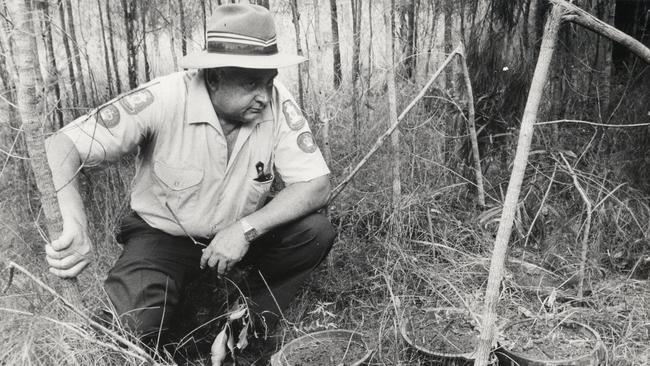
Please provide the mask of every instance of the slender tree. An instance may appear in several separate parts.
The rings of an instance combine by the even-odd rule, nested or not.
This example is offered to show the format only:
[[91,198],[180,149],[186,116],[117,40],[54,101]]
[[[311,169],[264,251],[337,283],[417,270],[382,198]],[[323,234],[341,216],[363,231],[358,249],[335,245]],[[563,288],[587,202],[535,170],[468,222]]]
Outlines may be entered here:
[[66,28],[66,20],[65,7],[64,0],[58,0],[57,5],[59,13],[60,21],[60,26],[62,30],[63,34],[62,39],[66,55],[67,64],[68,68],[68,75],[70,79],[70,85],[72,93],[72,97],[75,108],[72,108],[73,117],[77,117],[78,113],[76,108],[79,104],[79,97],[75,73],[73,63],[74,65],[72,53],[70,46]]
[[44,45],[45,45],[47,64],[48,64],[47,71],[46,85],[48,86],[48,94],[52,95],[54,99],[55,111],[54,118],[55,124],[60,128],[64,125],[61,101],[61,92],[59,82],[59,77],[53,43],[51,23],[51,20],[49,12],[49,1],[45,0],[36,2],[40,9],[43,19],[42,24]]
[[173,7],[172,0],[168,0],[168,17],[170,25],[169,29],[170,35],[169,39],[170,41],[170,51],[171,51],[174,70],[178,70],[178,59],[175,46],[175,29],[173,13]]
[[140,13],[142,32],[142,51],[144,64],[145,74],[145,79],[147,82],[151,80],[151,73],[147,49],[147,35],[146,18],[147,10],[150,5],[148,1],[144,1],[140,0]]
[[200,4],[201,4],[202,19],[203,31],[203,44],[206,45],[207,43],[207,22],[206,7],[205,0],[201,0]]
[[117,94],[121,94],[122,90],[122,86],[121,81],[119,70],[119,65],[117,59],[117,55],[114,40],[113,33],[114,35],[111,17],[110,1],[108,0],[106,2],[106,15],[108,34],[112,60],[114,73],[115,77],[115,83]]
[[106,34],[104,26],[103,15],[101,0],[97,0],[97,4],[99,13],[100,26],[101,30],[102,41],[104,53],[104,59],[106,71],[107,81],[107,89],[110,97],[114,95],[112,75],[110,63],[110,59],[108,47],[106,40]]
[[402,56],[404,60],[399,69],[398,68],[401,79],[409,80],[413,78],[417,59],[415,52],[417,41],[416,8],[419,1],[414,0],[409,0],[400,4],[398,11],[400,18],[400,37],[402,52]]
[[352,24],[353,32],[352,61],[352,72],[351,79],[354,98],[352,98],[353,120],[353,138],[356,146],[359,146],[360,138],[360,132],[361,126],[359,106],[362,98],[362,93],[360,85],[360,71],[361,67],[360,62],[361,32],[362,0],[351,0]]
[[182,54],[184,57],[187,53],[187,38],[185,18],[185,12],[183,2],[183,0],[178,0],[179,10],[179,17],[181,36],[181,46]]
[[71,38],[72,44],[73,57],[76,69],[76,79],[79,83],[79,87],[78,89],[81,100],[80,101],[84,107],[88,107],[88,99],[85,84],[85,80],[81,60],[81,55],[75,29],[74,20],[71,3],[71,0],[63,0],[66,9],[68,25],[68,36]]
[[122,7],[124,18],[126,36],[127,66],[129,85],[130,89],[135,89],[137,85],[138,66],[137,61],[137,48],[135,42],[135,26],[136,8],[137,2],[134,0],[121,0]]
[[[394,54],[395,56],[394,24],[395,9],[392,2],[385,2],[384,7],[384,13],[386,16],[386,23],[387,27],[385,43],[386,49],[386,80],[388,92],[387,95],[387,100],[389,108],[388,123],[389,127],[398,123],[397,102],[395,76],[394,71],[395,67]],[[393,216],[392,229],[399,235],[401,224],[400,214],[401,190],[400,161],[400,147],[399,130],[397,127],[391,134],[391,139],[392,153],[391,160],[392,182],[392,189]]]
[[[35,40],[28,39],[35,36],[32,22],[26,15],[31,13],[29,6],[31,0],[14,0],[13,4],[17,28],[16,38],[17,52],[17,63],[19,68],[17,89],[18,93],[17,103],[21,113],[32,167],[41,196],[41,201],[50,237],[56,237],[62,232],[62,221],[56,198],[56,194],[46,156],[43,138],[44,133],[40,120],[40,100],[36,93],[35,78],[35,63],[33,58],[36,52],[28,48],[36,44]],[[55,283],[60,289],[65,297],[79,309],[81,309],[81,297],[74,281],[61,280],[54,276],[50,275],[50,281]]]
[[[291,0],[290,4],[292,13],[292,23],[293,21],[296,37],[296,50],[299,55],[303,55],[300,26],[300,15],[297,0]],[[304,65],[300,64],[302,65],[298,65],[298,77],[299,99],[300,108],[304,110],[304,94],[303,75],[303,71]]]
[[334,87],[337,88],[339,87],[342,81],[341,57],[340,48],[339,38],[338,17],[338,13],[336,0],[329,0],[330,4],[331,28],[332,35],[333,53],[333,79]]

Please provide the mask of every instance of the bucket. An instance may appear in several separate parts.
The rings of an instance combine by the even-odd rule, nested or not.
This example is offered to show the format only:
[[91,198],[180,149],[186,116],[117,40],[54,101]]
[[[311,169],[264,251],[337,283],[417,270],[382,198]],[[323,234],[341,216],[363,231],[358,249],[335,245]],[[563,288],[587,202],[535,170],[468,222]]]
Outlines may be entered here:
[[[439,307],[441,308],[413,309],[403,317],[400,327],[401,336],[408,345],[425,358],[426,364],[452,366],[470,366],[474,364],[475,358],[475,351],[479,336],[478,325],[467,310],[451,307]],[[428,328],[426,337],[418,333],[418,328]],[[490,364],[494,364],[495,360],[490,360]]]
[[328,366],[344,364],[344,365],[357,366],[366,365],[375,351],[369,349],[363,338],[361,333],[348,330],[325,330],[317,332],[310,333],[295,339],[286,344],[275,354],[271,358],[271,366]]
[[[556,322],[549,325],[544,323],[544,327],[553,328],[545,335],[536,333],[536,322],[548,322],[547,320],[536,319],[527,319],[508,324],[503,330],[501,338],[499,342],[500,348],[495,352],[499,360],[499,365],[516,366],[593,366],[604,364],[606,356],[605,348],[598,332],[584,324],[572,321]],[[531,336],[524,339],[520,336],[514,336],[515,328],[519,329],[524,328]]]

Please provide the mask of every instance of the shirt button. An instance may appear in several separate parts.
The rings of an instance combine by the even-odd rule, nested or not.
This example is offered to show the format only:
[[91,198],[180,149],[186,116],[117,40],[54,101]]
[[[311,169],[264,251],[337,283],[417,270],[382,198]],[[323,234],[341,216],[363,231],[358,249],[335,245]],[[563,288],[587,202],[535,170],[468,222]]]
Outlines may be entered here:
[[178,187],[180,183],[179,181],[175,181],[174,183],[174,187]]

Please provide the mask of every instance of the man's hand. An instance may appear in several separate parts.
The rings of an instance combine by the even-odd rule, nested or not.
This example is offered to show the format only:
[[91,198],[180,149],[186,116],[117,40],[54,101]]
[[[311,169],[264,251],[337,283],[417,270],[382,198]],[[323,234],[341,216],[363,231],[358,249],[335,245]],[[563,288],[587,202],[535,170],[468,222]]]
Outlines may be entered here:
[[91,244],[89,237],[85,228],[78,225],[73,224],[71,225],[64,225],[64,229],[59,238],[46,245],[46,257],[47,261],[50,266],[49,271],[55,275],[64,278],[72,278],[77,276],[90,262]]
[[212,268],[216,267],[218,274],[223,275],[233,268],[235,264],[241,260],[247,252],[249,248],[249,244],[244,236],[243,229],[238,221],[229,226],[217,233],[208,247],[203,250],[203,254],[200,260],[200,266],[202,270],[206,265]]

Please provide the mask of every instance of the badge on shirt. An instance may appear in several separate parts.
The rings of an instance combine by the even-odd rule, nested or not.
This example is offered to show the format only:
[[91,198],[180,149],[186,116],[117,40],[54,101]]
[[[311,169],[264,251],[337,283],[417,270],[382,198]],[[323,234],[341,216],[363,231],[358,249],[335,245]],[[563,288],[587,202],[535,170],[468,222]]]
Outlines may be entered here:
[[293,100],[289,99],[282,103],[282,107],[285,118],[287,124],[291,130],[299,130],[303,128],[306,122],[305,118],[303,116],[298,107]]
[[140,112],[153,103],[154,97],[152,93],[147,89],[141,89],[130,94],[126,95],[120,99],[120,103],[127,113],[132,115],[136,114]]
[[120,120],[120,113],[117,107],[111,104],[100,108],[97,115],[97,119],[104,127],[108,128],[112,128],[118,125]]
[[312,153],[316,151],[317,150],[317,146],[313,138],[313,137],[312,133],[307,131],[300,134],[297,138],[297,143],[299,147],[303,152],[308,153]]

